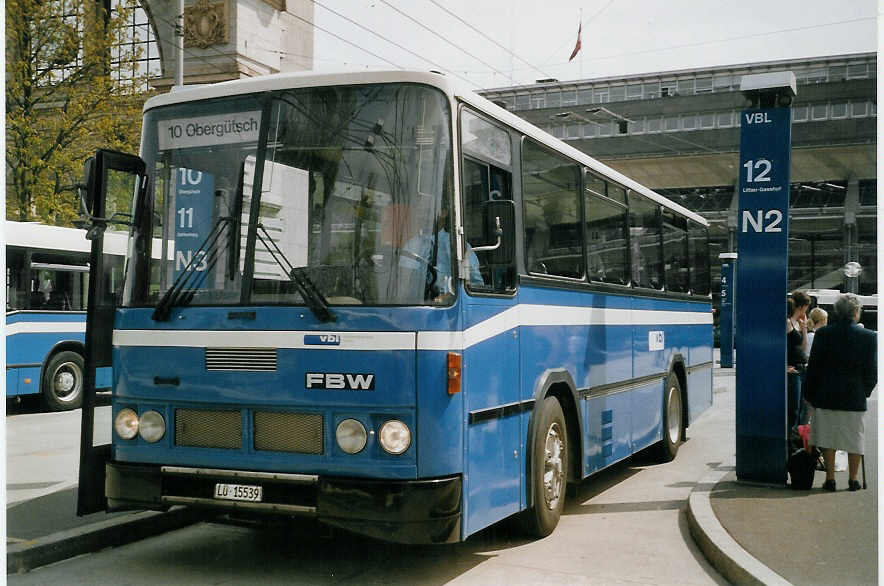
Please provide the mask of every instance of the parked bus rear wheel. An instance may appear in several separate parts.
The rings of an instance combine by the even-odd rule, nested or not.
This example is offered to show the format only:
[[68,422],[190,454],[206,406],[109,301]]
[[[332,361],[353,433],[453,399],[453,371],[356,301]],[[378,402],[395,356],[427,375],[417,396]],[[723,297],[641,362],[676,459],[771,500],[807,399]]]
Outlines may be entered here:
[[533,506],[522,513],[521,519],[525,531],[530,535],[537,537],[545,537],[552,533],[558,523],[563,510],[565,501],[568,464],[568,439],[564,416],[560,403],[555,397],[549,396],[540,405],[540,410],[535,415],[534,436],[530,475],[531,488],[533,496]]
[[47,407],[53,411],[61,411],[75,409],[81,407],[84,384],[84,359],[80,354],[70,351],[63,351],[56,354],[50,359],[44,372],[42,383],[42,396]]
[[664,462],[672,461],[676,456],[683,438],[684,428],[682,394],[679,380],[675,372],[670,372],[665,382],[663,406],[663,438],[659,445],[659,459]]

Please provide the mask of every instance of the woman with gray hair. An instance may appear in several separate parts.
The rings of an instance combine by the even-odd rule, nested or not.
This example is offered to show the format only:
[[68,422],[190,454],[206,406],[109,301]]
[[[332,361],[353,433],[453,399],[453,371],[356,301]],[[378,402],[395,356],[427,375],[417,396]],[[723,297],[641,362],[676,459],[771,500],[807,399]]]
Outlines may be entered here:
[[835,491],[834,461],[835,449],[848,451],[849,490],[854,491],[860,487],[857,475],[864,448],[864,428],[863,417],[867,407],[867,400],[877,383],[876,346],[877,334],[857,325],[862,309],[861,303],[855,294],[845,293],[838,298],[833,307],[833,321],[816,332],[805,381],[805,398],[815,408],[811,433],[811,443],[822,450],[826,468],[826,479],[822,488]]

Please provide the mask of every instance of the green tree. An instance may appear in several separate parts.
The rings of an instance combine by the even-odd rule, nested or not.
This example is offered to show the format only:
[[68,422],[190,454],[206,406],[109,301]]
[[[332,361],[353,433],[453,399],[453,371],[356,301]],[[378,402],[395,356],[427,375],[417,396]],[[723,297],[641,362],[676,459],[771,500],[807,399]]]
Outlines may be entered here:
[[6,160],[7,180],[6,213],[8,219],[23,221],[37,220],[56,225],[68,225],[79,214],[79,202],[75,185],[81,178],[83,162],[99,147],[135,152],[139,141],[141,107],[147,96],[139,90],[145,86],[137,68],[137,56],[123,43],[128,33],[125,25],[136,5],[135,0],[114,0],[115,8],[109,15],[102,0],[6,0]]

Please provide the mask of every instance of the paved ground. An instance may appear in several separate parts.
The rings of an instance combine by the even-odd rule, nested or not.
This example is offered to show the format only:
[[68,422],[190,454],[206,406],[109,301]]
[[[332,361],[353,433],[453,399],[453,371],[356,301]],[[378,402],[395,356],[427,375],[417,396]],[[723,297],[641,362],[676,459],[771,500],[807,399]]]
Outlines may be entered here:
[[[396,565],[404,581],[502,583],[534,583],[535,579],[567,578],[590,583],[722,583],[693,544],[683,512],[685,488],[690,491],[690,503],[700,498],[709,510],[707,521],[725,554],[709,557],[716,569],[729,577],[727,566],[754,570],[750,578],[730,579],[737,583],[791,584],[877,584],[877,392],[871,397],[866,424],[868,453],[866,467],[868,490],[848,493],[846,472],[837,474],[839,491],[833,494],[819,489],[825,474],[819,471],[812,491],[794,491],[786,486],[766,486],[737,482],[734,470],[734,370],[715,368],[715,408],[696,423],[675,463],[645,466],[641,459],[617,466],[584,483],[569,504],[558,531],[549,539],[528,543],[508,535],[505,527],[494,529],[468,543],[442,550],[417,548],[409,563]],[[56,525],[65,519],[40,522],[34,511],[62,511],[71,518],[76,463],[59,452],[58,436],[48,432],[45,443],[16,445],[16,434],[8,434],[8,453],[10,502],[21,501],[8,507],[7,552],[50,532],[63,536],[77,531],[74,526],[92,519],[67,519],[72,525]],[[250,529],[202,523],[167,536],[160,541],[150,540],[71,562],[76,565],[93,564],[92,572],[104,566],[101,557],[123,555],[134,567],[149,558],[145,567],[156,568],[155,559],[166,559],[174,552],[200,551],[197,545],[207,540],[225,545],[219,551],[250,551],[257,535]],[[357,552],[323,560],[327,540],[317,540],[318,551],[303,557],[302,543],[287,553],[302,571],[319,561],[320,575],[330,567],[363,568],[356,575],[390,578],[392,562],[411,550],[395,547],[396,554],[367,553],[365,540],[343,538]],[[16,420],[12,427],[46,425],[58,432],[66,425],[59,416],[35,413]],[[274,568],[291,580],[290,568],[270,555],[261,566]],[[47,567],[20,583],[41,583],[54,571]],[[583,542],[585,555],[574,558],[568,542]],[[92,574],[85,567],[75,573],[88,584]],[[257,560],[268,553],[265,544],[252,551]],[[366,572],[366,563],[377,556],[385,561],[375,564]],[[534,555],[543,562],[528,572]],[[471,570],[462,567],[466,559],[473,559]],[[634,516],[636,523],[622,523],[625,518]],[[713,481],[702,480],[704,468]],[[68,571],[60,564],[54,568],[64,574]],[[689,504],[688,519],[696,517]],[[148,555],[154,546],[163,551]]]
[[[617,464],[582,483],[568,501],[559,528],[545,540],[526,539],[513,523],[500,523],[470,538],[467,542],[437,547],[403,546],[375,541],[298,522],[288,531],[226,523],[202,522],[123,545],[135,533],[131,528],[86,539],[84,534],[107,529],[105,520],[7,546],[7,553],[43,546],[39,556],[28,554],[22,563],[8,568],[10,585],[53,584],[92,586],[96,584],[182,584],[350,584],[526,584],[621,584],[722,585],[727,583],[706,560],[691,537],[685,512],[687,500],[697,483],[712,470],[717,470],[733,450],[733,442],[721,441],[719,430],[733,420],[733,395],[724,388],[715,387],[715,405],[692,425],[686,441],[674,462],[661,464],[646,455]],[[22,523],[8,528],[18,535],[33,536],[41,528],[27,524],[50,510],[48,496],[33,498],[10,509]],[[31,450],[26,435],[43,433],[39,416],[12,417],[10,431],[23,435],[15,441],[23,453]],[[56,522],[67,527],[73,514],[73,497],[53,496],[52,512],[61,516]],[[49,555],[64,546],[64,562],[50,563]],[[44,421],[55,431],[65,423],[52,416]],[[56,481],[57,471],[46,469],[43,481]],[[40,480],[22,475],[15,481],[21,483]],[[69,447],[71,458],[76,458],[75,441]],[[83,545],[75,553],[72,540]],[[53,523],[41,522],[44,531]],[[36,569],[20,575],[28,566]]]
[[848,472],[836,472],[837,492],[831,493],[820,489],[826,473],[818,470],[812,490],[799,491],[786,487],[770,487],[737,482],[735,472],[728,473],[711,491],[711,506],[720,523],[742,548],[776,573],[795,585],[878,584],[878,556],[877,513],[878,509],[877,448],[877,390],[870,399],[865,423],[867,452],[866,469],[868,489],[855,492],[847,492]]

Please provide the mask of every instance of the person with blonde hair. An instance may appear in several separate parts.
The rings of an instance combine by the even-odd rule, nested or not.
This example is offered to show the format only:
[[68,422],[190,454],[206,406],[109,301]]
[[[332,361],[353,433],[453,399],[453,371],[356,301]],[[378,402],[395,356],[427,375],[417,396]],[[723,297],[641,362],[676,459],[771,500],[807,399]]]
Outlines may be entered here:
[[823,309],[819,307],[815,307],[807,313],[807,316],[809,321],[808,325],[807,342],[808,346],[807,351],[808,357],[811,351],[814,337],[816,331],[827,325],[828,319],[828,313]]
[[805,397],[814,408],[813,423],[811,427],[811,443],[822,450],[826,471],[825,490],[835,491],[835,450],[840,449],[848,452],[849,490],[854,491],[860,487],[857,474],[864,449],[864,415],[867,408],[867,400],[877,384],[876,334],[857,325],[862,309],[861,301],[853,293],[845,293],[837,299],[833,308],[833,322],[817,331],[809,360],[805,386]]

